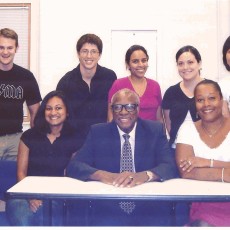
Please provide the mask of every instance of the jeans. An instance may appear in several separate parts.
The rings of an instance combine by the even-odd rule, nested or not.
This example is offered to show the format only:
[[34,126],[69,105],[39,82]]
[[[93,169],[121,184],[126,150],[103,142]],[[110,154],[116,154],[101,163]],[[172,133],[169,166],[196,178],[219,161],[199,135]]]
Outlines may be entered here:
[[[6,210],[7,216],[9,221],[12,226],[43,226],[43,222],[45,218],[46,223],[48,223],[47,221],[48,217],[44,215],[44,208],[46,207],[44,203],[47,201],[43,201],[43,204],[37,211],[37,212],[33,213],[30,209],[28,200],[22,199],[11,199],[7,201],[6,206]],[[52,226],[63,226],[63,201],[52,201]]]
[[1,136],[0,137],[0,160],[12,160],[16,161],[17,159],[18,150],[18,146],[22,132],[18,132],[20,133],[9,134]]

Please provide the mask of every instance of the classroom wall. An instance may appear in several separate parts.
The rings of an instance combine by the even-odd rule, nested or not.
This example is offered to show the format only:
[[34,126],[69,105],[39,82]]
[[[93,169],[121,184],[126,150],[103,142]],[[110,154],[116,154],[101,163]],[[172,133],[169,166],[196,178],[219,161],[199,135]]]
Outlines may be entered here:
[[[195,46],[200,52],[203,60],[202,73],[202,77],[218,80],[227,74],[222,63],[221,49],[224,41],[230,34],[230,0],[141,0],[108,0],[57,0],[53,1],[49,0],[4,0],[0,0],[0,2],[30,2],[32,5],[31,30],[31,69],[34,73],[39,83],[42,95],[43,96],[50,91],[56,88],[57,83],[62,76],[68,71],[74,68],[78,63],[76,52],[76,42],[79,37],[85,33],[94,33],[102,38],[104,46],[102,57],[99,63],[100,64],[113,69],[117,72],[112,63],[112,55],[114,60],[112,45],[111,31],[117,30],[124,31],[156,31],[156,50],[148,50],[150,58],[156,56],[156,60],[153,64],[155,69],[155,73],[148,72],[148,77],[154,78],[160,83],[163,94],[170,85],[177,83],[180,79],[178,75],[175,60],[175,55],[178,49],[183,46],[189,44]],[[118,61],[122,63],[119,56]]]
[[[227,0],[154,0],[118,0],[114,1],[102,0],[89,0],[85,1],[75,0],[58,0],[54,1],[40,0],[40,83],[43,94],[54,88],[61,77],[68,71],[73,68],[78,64],[75,47],[77,39],[84,33],[95,33],[100,36],[104,44],[104,48],[100,64],[108,67],[113,68],[111,60],[111,30],[157,30],[157,74],[156,79],[160,83],[163,94],[166,88],[180,80],[178,76],[175,61],[175,54],[180,47],[188,44],[193,45],[200,51],[203,61],[202,76],[216,80],[224,74],[224,70],[221,60],[221,47],[226,35],[230,34],[230,2]],[[149,50],[149,56],[155,56]]]

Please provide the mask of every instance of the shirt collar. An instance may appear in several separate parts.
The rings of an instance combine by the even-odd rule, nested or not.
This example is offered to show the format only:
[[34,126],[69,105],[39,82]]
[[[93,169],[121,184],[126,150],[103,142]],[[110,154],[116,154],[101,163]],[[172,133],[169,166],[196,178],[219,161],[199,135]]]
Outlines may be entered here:
[[[135,139],[135,135],[137,122],[135,122],[135,124],[131,132],[129,133],[128,133],[132,139]],[[117,126],[120,137],[124,134],[127,134],[121,130],[117,124]]]

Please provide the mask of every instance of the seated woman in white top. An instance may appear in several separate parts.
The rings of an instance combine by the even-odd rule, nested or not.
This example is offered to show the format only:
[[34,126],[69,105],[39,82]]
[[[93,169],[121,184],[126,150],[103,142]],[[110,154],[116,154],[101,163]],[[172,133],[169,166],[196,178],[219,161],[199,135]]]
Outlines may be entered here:
[[[201,119],[196,122],[185,122],[180,128],[176,142],[176,161],[182,178],[211,181],[230,182],[230,156],[229,152],[230,140],[230,118],[225,118],[222,113],[223,97],[218,83],[211,80],[204,80],[197,84],[194,93],[197,112]],[[195,202],[191,204],[190,215],[190,226],[230,226],[230,202]]]

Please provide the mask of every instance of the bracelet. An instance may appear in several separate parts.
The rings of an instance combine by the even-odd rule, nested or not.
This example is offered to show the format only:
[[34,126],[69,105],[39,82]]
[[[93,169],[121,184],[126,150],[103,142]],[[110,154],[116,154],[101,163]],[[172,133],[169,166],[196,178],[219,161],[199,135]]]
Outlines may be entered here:
[[224,181],[224,169],[226,168],[222,168],[222,174],[221,179],[223,183]]
[[214,159],[210,159],[210,168],[213,168]]

